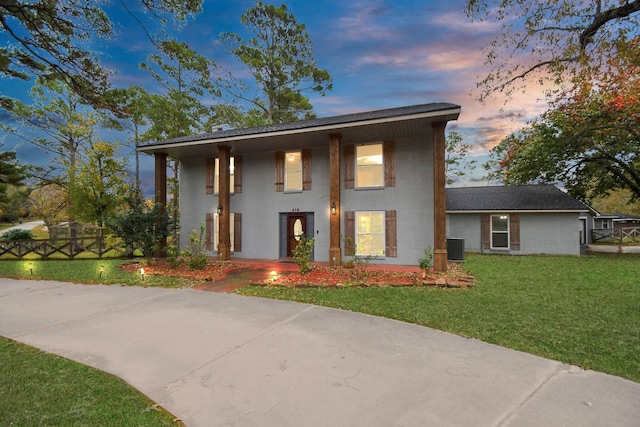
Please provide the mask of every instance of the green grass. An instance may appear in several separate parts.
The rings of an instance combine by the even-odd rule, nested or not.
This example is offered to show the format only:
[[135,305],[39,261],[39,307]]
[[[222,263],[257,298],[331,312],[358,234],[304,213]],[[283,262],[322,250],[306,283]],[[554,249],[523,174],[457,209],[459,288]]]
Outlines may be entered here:
[[0,337],[0,426],[93,426],[98,425],[121,426],[159,426],[176,425],[171,415],[155,406],[153,402],[120,379],[116,377],[94,369]]
[[304,289],[258,287],[245,288],[235,291],[241,294],[297,301],[372,314],[427,326],[595,370],[628,378],[640,383],[640,255],[606,255],[575,257],[529,257],[469,255],[465,266],[478,280],[476,288],[464,290],[449,290],[426,288],[356,288]]
[[[125,263],[139,263],[144,267],[143,260],[106,259],[108,260],[54,260],[40,261],[34,260],[18,261],[0,260],[0,277],[23,279],[52,280],[67,282],[93,284],[115,284],[135,286],[152,286],[174,288],[186,287],[195,284],[195,281],[188,279],[149,274],[145,275],[144,281],[139,274],[126,271],[119,267]],[[101,266],[104,270],[100,276]]]

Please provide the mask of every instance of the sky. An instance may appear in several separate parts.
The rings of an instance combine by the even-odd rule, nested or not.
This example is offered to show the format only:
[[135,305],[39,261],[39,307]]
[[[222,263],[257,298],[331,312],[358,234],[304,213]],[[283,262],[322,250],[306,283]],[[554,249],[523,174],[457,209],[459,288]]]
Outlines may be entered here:
[[[447,131],[461,132],[464,142],[472,145],[471,156],[480,164],[487,160],[488,150],[511,132],[521,128],[544,109],[540,93],[513,96],[507,103],[505,98],[496,97],[481,103],[475,99],[475,85],[487,71],[482,49],[500,32],[500,24],[471,22],[464,12],[464,0],[409,0],[285,0],[274,4],[284,3],[297,20],[305,25],[313,44],[315,59],[318,67],[326,69],[333,78],[333,90],[323,97],[312,92],[306,93],[318,118],[358,112],[436,102],[447,102],[460,105],[462,113],[457,121],[448,123]],[[220,32],[229,31],[247,35],[239,17],[254,4],[254,0],[204,0],[203,12],[178,29],[170,25],[171,34],[237,76],[248,76],[246,68],[224,49],[219,38]],[[160,92],[158,85],[139,65],[154,49],[144,30],[117,2],[113,1],[105,8],[115,25],[116,34],[109,40],[101,40],[91,47],[101,53],[103,65],[115,71],[112,81],[116,88],[139,84],[151,92]],[[0,82],[2,93],[22,99],[28,94],[28,84],[3,78]],[[42,159],[42,154],[29,144],[19,143],[16,149],[20,161],[33,162]],[[485,185],[483,168],[479,167],[456,185]],[[143,156],[144,185],[153,185],[153,162],[150,156]],[[4,150],[12,149],[16,142],[9,137],[4,140]],[[146,16],[137,15],[144,22]]]

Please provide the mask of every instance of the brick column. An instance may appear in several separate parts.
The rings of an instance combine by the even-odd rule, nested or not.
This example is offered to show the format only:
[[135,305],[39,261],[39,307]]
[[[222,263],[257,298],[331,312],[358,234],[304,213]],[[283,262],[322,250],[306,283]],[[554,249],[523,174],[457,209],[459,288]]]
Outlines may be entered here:
[[[329,173],[330,177],[329,200],[329,206],[327,206],[329,213],[329,231],[330,235],[329,262],[329,266],[340,266],[342,262],[341,257],[340,234],[341,209],[340,180],[340,134],[330,134],[330,154]],[[335,213],[333,208],[335,205]]]
[[447,272],[446,228],[446,191],[445,186],[446,182],[445,171],[445,132],[446,122],[435,122],[433,126],[434,160],[434,246],[434,270],[438,272]]
[[[159,216],[155,227],[159,227],[163,226],[162,221],[166,211],[167,201],[167,174],[166,170],[167,166],[167,154],[163,153],[154,153],[155,163],[155,202],[159,207],[158,214]],[[167,237],[163,236],[158,243],[154,253],[154,257],[165,257],[166,255]]]

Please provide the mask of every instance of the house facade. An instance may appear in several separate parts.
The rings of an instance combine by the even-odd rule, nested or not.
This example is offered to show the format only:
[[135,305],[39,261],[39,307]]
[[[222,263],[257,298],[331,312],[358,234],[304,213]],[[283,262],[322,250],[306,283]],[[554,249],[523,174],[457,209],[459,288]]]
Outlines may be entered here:
[[313,260],[338,265],[353,257],[365,257],[373,263],[416,264],[428,245],[434,249],[435,270],[446,270],[446,230],[444,161],[445,157],[444,134],[447,122],[458,118],[461,108],[454,104],[434,103],[252,128],[222,131],[165,141],[140,147],[139,151],[154,155],[156,159],[156,200],[166,204],[166,157],[179,160],[181,246],[185,248],[190,233],[204,224],[209,254],[223,260],[238,258],[287,259],[303,236],[314,239]]
[[587,230],[584,223],[580,218],[590,211],[586,205],[552,185],[529,185],[525,186],[499,186],[447,188],[447,236],[464,239],[466,252],[499,253],[519,255],[536,254],[580,255],[582,245],[587,244],[584,240]]

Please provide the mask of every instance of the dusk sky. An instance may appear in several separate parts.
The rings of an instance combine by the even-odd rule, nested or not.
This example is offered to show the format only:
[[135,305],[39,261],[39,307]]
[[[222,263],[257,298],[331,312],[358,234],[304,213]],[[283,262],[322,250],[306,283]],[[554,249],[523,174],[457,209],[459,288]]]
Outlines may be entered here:
[[[300,23],[304,23],[313,43],[316,63],[333,77],[333,90],[323,97],[312,93],[307,93],[319,117],[434,102],[448,102],[461,105],[462,113],[457,122],[450,122],[446,131],[455,130],[462,133],[464,142],[474,145],[473,154],[480,164],[485,161],[488,150],[510,132],[521,127],[540,112],[544,105],[536,101],[542,97],[540,92],[513,97],[506,105],[504,98],[491,99],[483,105],[476,100],[472,92],[484,69],[483,47],[501,30],[497,23],[471,23],[464,13],[464,1],[388,0],[294,0],[283,2]],[[239,17],[254,4],[254,0],[205,0],[203,12],[189,22],[179,31],[172,28],[172,34],[238,77],[249,75],[245,67],[225,51],[219,40],[219,33],[229,30],[246,36]],[[106,9],[116,25],[116,34],[111,40],[101,41],[94,49],[103,53],[102,64],[117,72],[113,79],[114,86],[140,85],[157,94],[160,90],[156,83],[139,65],[154,50],[143,30],[117,1]],[[28,91],[28,85],[4,78],[0,82],[3,94],[23,98]],[[23,143],[16,148],[21,161],[31,161],[42,156],[34,147]],[[466,180],[458,185],[468,185],[485,173],[479,166],[472,181]],[[4,140],[4,149],[12,149],[15,142],[9,137]],[[152,162],[145,161],[145,170],[150,171]]]

